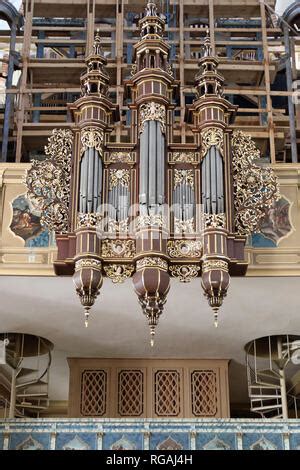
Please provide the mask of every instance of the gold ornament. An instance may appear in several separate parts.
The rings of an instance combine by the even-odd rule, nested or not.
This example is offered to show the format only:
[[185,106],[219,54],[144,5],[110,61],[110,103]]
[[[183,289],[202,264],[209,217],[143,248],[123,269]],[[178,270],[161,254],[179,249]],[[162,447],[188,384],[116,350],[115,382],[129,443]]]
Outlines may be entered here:
[[198,154],[194,152],[174,152],[170,154],[169,163],[189,163],[194,164],[198,163]]
[[202,273],[204,273],[215,269],[222,270],[228,272],[228,263],[227,261],[219,260],[204,260],[202,266]]
[[216,128],[212,127],[211,128],[207,128],[202,131],[201,134],[201,158],[202,158],[206,155],[208,151],[212,146],[216,146],[219,150],[222,156],[223,154],[223,140],[224,136],[223,132],[220,128]]
[[25,183],[27,187],[27,196],[35,208],[41,212],[41,224],[49,230],[59,233],[67,232],[68,228],[68,219],[70,192],[71,160],[73,141],[73,135],[72,131],[64,129],[54,129],[51,136],[48,140],[48,144],[45,148],[46,159],[42,161],[33,160],[31,168],[27,172],[25,179]]
[[104,134],[103,130],[100,129],[96,127],[87,127],[89,128],[84,128],[81,133],[80,140],[81,138],[81,153],[84,153],[87,148],[94,148],[98,151],[101,156],[103,152]]
[[109,154],[107,159],[106,162],[107,163],[134,163],[135,159],[134,158],[134,154],[130,152],[124,152],[121,151],[117,152],[113,152]]
[[184,221],[175,217],[174,220],[174,230],[175,234],[190,233],[194,233],[194,218],[188,219]]
[[179,170],[175,169],[174,172],[174,188],[183,183],[190,186],[193,190],[194,188],[194,171],[192,170]]
[[136,270],[140,270],[146,267],[157,267],[165,271],[169,270],[168,269],[168,263],[163,258],[159,257],[145,257],[137,261],[136,266]]
[[141,104],[139,111],[139,132],[142,133],[144,129],[144,125],[146,121],[150,120],[151,121],[155,120],[160,122],[161,128],[162,133],[165,133],[166,117],[166,113],[165,106],[155,102],[149,102],[151,103]]
[[77,218],[77,227],[94,227],[99,225],[103,217],[100,213],[78,213]]
[[189,264],[186,264],[182,265],[174,265],[170,266],[170,271],[173,277],[178,277],[180,281],[185,283],[189,282],[194,278],[198,276],[198,272],[200,271],[200,267],[196,265]]
[[115,239],[117,240],[104,239],[102,242],[102,258],[133,258],[135,254],[135,242],[132,240],[121,240]]
[[279,199],[280,195],[277,177],[271,168],[264,168],[252,163],[260,158],[260,153],[250,135],[247,135],[240,131],[235,131],[232,137],[232,156],[233,182],[234,196],[235,218],[235,227],[237,232],[241,235],[248,235],[254,232],[260,232],[260,225],[267,209],[272,206],[273,202]]
[[146,215],[138,216],[137,219],[137,229],[140,229],[149,226],[166,227],[166,221],[165,217],[161,214],[152,214],[150,215]]
[[107,266],[104,266],[104,270],[107,276],[111,279],[113,283],[120,283],[124,282],[124,280],[130,277],[134,271],[134,265],[118,264],[111,264]]
[[203,214],[204,218],[204,227],[207,228],[225,228],[226,226],[226,215],[225,213],[211,214],[205,213]]
[[189,240],[169,240],[167,244],[168,255],[173,258],[185,258],[187,257],[192,258],[201,257],[202,253],[202,245],[201,241]]
[[120,184],[124,187],[128,188],[130,183],[130,171],[125,169],[112,169],[111,171],[110,169],[109,182],[109,189],[112,190],[112,189]]

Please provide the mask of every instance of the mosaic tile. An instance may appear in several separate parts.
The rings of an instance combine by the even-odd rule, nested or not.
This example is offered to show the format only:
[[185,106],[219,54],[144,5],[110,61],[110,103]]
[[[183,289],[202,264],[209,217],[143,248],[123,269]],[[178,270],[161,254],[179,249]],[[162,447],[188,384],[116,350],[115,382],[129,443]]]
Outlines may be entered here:
[[150,450],[190,450],[190,437],[188,433],[182,433],[179,432],[175,433],[151,433],[150,438]]
[[139,433],[117,433],[110,432],[112,433],[105,433],[103,437],[103,442],[102,446],[104,450],[143,450],[143,434]]
[[9,450],[46,450],[50,449],[50,434],[44,433],[11,433],[9,440],[9,447],[8,445]]
[[55,450],[97,450],[97,433],[73,433],[58,433],[56,437],[56,443]]
[[283,437],[281,434],[269,433],[265,434],[251,433],[247,433],[243,435],[243,450],[280,450],[284,449],[283,441]]
[[220,433],[216,434],[212,433],[197,433],[196,440],[196,450],[233,450],[237,449],[237,439],[235,434],[231,433]]

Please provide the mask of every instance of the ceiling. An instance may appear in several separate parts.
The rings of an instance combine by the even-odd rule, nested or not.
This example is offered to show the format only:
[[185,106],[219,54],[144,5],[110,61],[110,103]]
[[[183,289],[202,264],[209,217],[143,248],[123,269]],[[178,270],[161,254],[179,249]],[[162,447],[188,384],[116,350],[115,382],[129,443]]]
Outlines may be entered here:
[[68,368],[66,360],[67,356],[92,357],[226,358],[230,360],[230,377],[231,401],[236,403],[247,400],[246,377],[244,367],[244,345],[253,338],[280,333],[300,334],[300,281],[297,277],[281,278],[232,278],[228,294],[220,313],[219,328],[213,326],[213,315],[202,292],[199,279],[187,284],[183,284],[176,280],[172,281],[167,303],[158,325],[154,349],[149,346],[149,331],[132,286],[131,280],[127,280],[124,284],[114,285],[109,279],[105,279],[100,295],[91,311],[89,328],[85,328],[83,310],[76,295],[72,280],[68,277],[37,277],[4,276],[0,278],[0,303],[1,332],[20,332],[40,335],[52,341],[55,347],[52,374],[51,399],[67,399],[68,391]]

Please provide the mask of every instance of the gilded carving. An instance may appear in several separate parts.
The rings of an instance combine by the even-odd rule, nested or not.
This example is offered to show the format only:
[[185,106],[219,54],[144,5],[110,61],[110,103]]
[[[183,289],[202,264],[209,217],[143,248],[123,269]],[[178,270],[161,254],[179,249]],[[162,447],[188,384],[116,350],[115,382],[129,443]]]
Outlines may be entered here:
[[128,217],[125,219],[118,221],[110,217],[108,219],[107,229],[108,233],[112,234],[113,233],[127,233],[129,229],[129,221]]
[[187,185],[191,186],[192,189],[194,189],[194,171],[192,170],[179,170],[175,169],[174,172],[174,188],[183,183]]
[[174,218],[174,232],[175,234],[190,233],[194,233],[194,218],[188,219],[184,221],[175,217]]
[[146,121],[150,120],[155,120],[160,122],[161,128],[162,133],[165,133],[166,117],[166,111],[165,106],[155,102],[149,102],[151,103],[142,104],[139,109],[139,121],[140,123],[139,128],[139,132],[142,133],[144,129],[144,125]]
[[104,131],[96,127],[89,127],[82,130],[80,138],[81,140],[81,153],[86,152],[84,151],[88,148],[94,148],[102,155],[103,150],[104,136]]
[[219,150],[222,155],[223,155],[223,140],[224,136],[223,132],[224,131],[219,128],[210,127],[205,129],[201,132],[201,157],[203,158],[207,153],[212,146],[216,146]]
[[171,258],[187,258],[185,257],[192,258],[201,257],[202,253],[202,245],[201,241],[191,240],[169,240],[167,244],[167,248],[168,254]]
[[68,231],[68,219],[70,192],[71,157],[72,153],[73,139],[72,131],[64,129],[54,129],[48,141],[48,145],[44,147],[47,158],[43,161],[39,161],[33,160],[32,166],[27,172],[25,182],[27,189],[27,196],[35,208],[41,212],[41,224],[49,230],[61,233]]
[[113,240],[109,239],[104,239],[102,242],[102,258],[132,258],[135,254],[135,242],[132,240],[125,240],[117,239]]
[[169,163],[189,163],[193,164],[198,163],[198,161],[197,154],[194,152],[173,152],[172,154],[171,152],[171,157]]
[[144,227],[151,226],[165,227],[166,226],[166,222],[165,217],[161,214],[153,214],[149,215],[142,215],[137,217],[137,229],[140,229]]
[[111,152],[108,157],[107,163],[134,163],[134,157],[133,153],[129,152],[117,151],[119,152]]
[[215,214],[203,213],[204,219],[204,227],[209,228],[225,228],[226,226],[226,215],[225,213],[221,213]]
[[198,276],[198,272],[200,271],[200,267],[196,265],[189,264],[185,264],[183,265],[174,265],[170,267],[170,271],[173,277],[178,277],[181,282],[189,282],[194,278]]
[[102,215],[99,213],[95,213],[89,212],[91,213],[78,213],[77,218],[77,227],[94,227],[98,226],[102,219]]
[[92,268],[97,270],[100,271],[102,270],[102,265],[101,261],[93,258],[84,258],[77,260],[75,264],[75,271],[78,271],[82,269],[83,268]]
[[163,258],[159,257],[145,257],[137,261],[136,265],[136,269],[139,270],[146,267],[156,267],[160,269],[162,269],[166,271],[168,270],[168,263]]
[[109,180],[109,188],[110,190],[119,185],[120,184],[125,187],[128,188],[130,183],[130,171],[126,169],[112,169],[111,171],[110,169]]
[[111,279],[113,283],[120,283],[124,282],[125,279],[130,278],[134,270],[134,265],[120,264],[111,264],[107,266],[104,266],[104,270],[107,276]]
[[220,270],[224,270],[224,271],[228,272],[228,263],[227,261],[216,259],[218,260],[212,259],[210,260],[205,260],[202,265],[202,273],[204,273],[215,269]]
[[235,215],[235,227],[237,232],[242,235],[248,235],[254,232],[260,232],[262,222],[267,208],[271,207],[274,201],[278,200],[280,196],[278,180],[274,172],[271,168],[264,168],[252,162],[259,159],[260,153],[251,137],[240,131],[235,131],[232,137],[232,158],[234,199]]

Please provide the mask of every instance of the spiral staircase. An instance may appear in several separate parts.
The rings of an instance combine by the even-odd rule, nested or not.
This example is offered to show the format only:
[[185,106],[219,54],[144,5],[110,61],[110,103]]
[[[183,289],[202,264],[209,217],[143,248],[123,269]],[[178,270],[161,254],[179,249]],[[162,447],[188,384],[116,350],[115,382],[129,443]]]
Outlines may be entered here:
[[290,335],[277,335],[259,338],[247,343],[245,347],[247,371],[248,389],[251,411],[258,414],[263,418],[298,418],[300,415],[300,336]]
[[1,333],[0,339],[5,345],[1,359],[0,370],[0,407],[3,417],[39,417],[41,412],[45,411],[49,406],[49,398],[48,394],[49,384],[49,373],[51,362],[51,352],[53,348],[53,344],[47,339],[37,336],[27,334],[15,333]]

